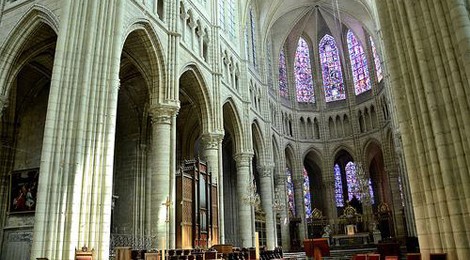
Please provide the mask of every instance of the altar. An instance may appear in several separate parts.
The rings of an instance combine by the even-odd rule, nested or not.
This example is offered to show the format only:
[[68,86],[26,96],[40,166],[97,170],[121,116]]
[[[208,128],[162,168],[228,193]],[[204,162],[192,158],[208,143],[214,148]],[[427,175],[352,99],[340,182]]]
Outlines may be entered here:
[[332,241],[335,246],[348,246],[364,244],[364,245],[368,244],[369,233],[365,232],[366,233],[358,233],[347,235],[349,234],[341,234],[333,235],[332,237]]

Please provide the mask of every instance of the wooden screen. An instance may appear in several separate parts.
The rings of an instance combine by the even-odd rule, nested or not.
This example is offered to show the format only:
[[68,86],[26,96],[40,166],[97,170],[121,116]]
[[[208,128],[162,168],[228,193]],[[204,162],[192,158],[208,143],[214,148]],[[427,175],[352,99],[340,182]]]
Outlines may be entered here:
[[181,168],[176,177],[176,234],[176,244],[177,248],[207,248],[218,242],[218,215],[217,188],[216,184],[212,184],[211,173],[207,171],[207,164],[198,159],[196,160],[185,160]]

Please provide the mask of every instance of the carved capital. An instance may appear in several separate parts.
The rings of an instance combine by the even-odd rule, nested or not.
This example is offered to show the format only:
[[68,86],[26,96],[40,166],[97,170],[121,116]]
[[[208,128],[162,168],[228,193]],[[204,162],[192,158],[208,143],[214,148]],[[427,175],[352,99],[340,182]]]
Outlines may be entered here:
[[234,158],[236,162],[237,168],[240,167],[249,167],[252,161],[253,155],[253,153],[246,152],[242,152],[235,155],[234,154]]
[[270,178],[272,175],[274,169],[274,165],[272,164],[269,164],[265,165],[261,165],[257,167],[257,171],[258,171],[260,177],[263,178]]
[[178,106],[168,105],[153,105],[149,110],[149,115],[151,116],[151,120],[152,124],[171,124],[172,120],[173,117],[177,115],[178,110]]
[[202,146],[207,150],[216,150],[220,147],[219,146],[223,139],[224,135],[223,133],[207,133],[202,136],[201,141]]

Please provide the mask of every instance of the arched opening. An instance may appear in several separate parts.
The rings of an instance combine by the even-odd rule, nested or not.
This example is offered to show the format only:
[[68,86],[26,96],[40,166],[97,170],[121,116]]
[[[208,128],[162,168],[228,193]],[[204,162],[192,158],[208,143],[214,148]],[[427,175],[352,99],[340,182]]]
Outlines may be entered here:
[[257,189],[256,191],[261,198],[260,205],[255,205],[255,230],[259,235],[259,240],[260,246],[266,246],[267,244],[266,216],[267,216],[266,208],[270,208],[266,203],[263,194],[270,194],[266,192],[267,187],[262,184],[265,184],[265,179],[261,180],[262,176],[264,173],[259,171],[265,170],[264,169],[261,161],[263,152],[263,138],[257,121],[253,121],[251,128],[254,153],[252,161],[252,166],[255,184]]
[[[306,216],[308,228],[308,238],[316,238],[321,237],[326,220],[324,217],[327,210],[325,193],[326,194],[321,167],[321,157],[314,151],[310,151],[305,157],[303,162],[304,168],[304,197]],[[314,215],[313,212],[321,212],[321,215]],[[307,206],[309,200],[310,202],[310,208]]]
[[300,248],[299,227],[301,221],[300,212],[304,212],[299,208],[303,205],[297,205],[296,201],[300,200],[296,198],[296,194],[298,194],[295,189],[294,176],[295,169],[294,166],[294,155],[292,147],[288,146],[285,150],[286,165],[285,166],[285,179],[288,217],[290,242],[290,250],[296,250]]
[[[176,248],[208,248],[210,244],[218,242],[218,233],[217,212],[213,211],[214,203],[217,207],[216,185],[212,184],[214,180],[211,170],[213,166],[207,157],[205,141],[203,139],[203,134],[207,133],[207,118],[206,109],[210,104],[205,95],[205,86],[198,69],[190,65],[179,78],[179,93],[180,109],[176,121],[176,164],[177,168],[176,179],[176,221],[175,225],[176,233]],[[203,161],[198,158],[203,158]]]
[[333,169],[334,173],[335,183],[335,199],[337,210],[338,217],[343,214],[343,210],[349,200],[350,200],[348,192],[348,181],[346,175],[346,167],[349,163],[354,162],[354,160],[350,153],[345,150],[340,150],[335,157]]
[[232,101],[230,100],[223,105],[224,130],[225,134],[222,144],[223,177],[224,205],[223,211],[225,224],[224,227],[225,243],[235,245],[241,245],[241,239],[239,231],[239,213],[238,206],[239,208],[238,200],[240,199],[237,192],[237,171],[236,162],[234,158],[236,153],[237,153],[240,145],[239,139],[241,135],[238,117],[238,114]]
[[[13,78],[5,88],[9,89],[5,102],[1,108],[1,127],[2,145],[0,149],[1,176],[0,191],[3,195],[0,199],[0,241],[2,245],[0,252],[0,259],[30,259],[38,186],[44,134],[46,125],[46,117],[49,99],[57,36],[54,30],[43,22],[36,24],[34,30],[23,38],[19,52],[11,54],[16,57],[9,70],[13,74]],[[21,239],[11,240],[10,237],[21,237]]]
[[[152,187],[149,175],[151,171],[149,163],[153,160],[152,155],[154,149],[151,145],[153,136],[149,108],[152,77],[157,77],[159,69],[153,66],[157,54],[150,52],[151,41],[145,29],[137,29],[129,34],[123,46],[119,75],[120,81],[120,88],[118,94],[114,158],[113,195],[113,203],[111,225],[111,249],[121,246],[128,246],[137,247],[136,241],[151,241],[151,225],[149,204],[151,203],[149,195]],[[149,71],[156,73],[150,76]]]
[[368,168],[375,196],[375,201],[374,210],[378,224],[378,227],[383,238],[395,236],[393,216],[394,215],[393,208],[393,202],[391,188],[388,174],[385,171],[383,154],[380,146],[376,142],[371,142],[366,149],[366,156],[368,164]]

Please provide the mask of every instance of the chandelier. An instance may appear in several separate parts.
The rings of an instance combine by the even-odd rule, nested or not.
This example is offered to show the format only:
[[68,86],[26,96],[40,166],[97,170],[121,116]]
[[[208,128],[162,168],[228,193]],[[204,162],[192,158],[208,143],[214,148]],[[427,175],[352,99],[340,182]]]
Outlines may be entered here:
[[244,201],[250,205],[256,207],[254,208],[258,208],[260,205],[260,197],[258,193],[257,192],[257,188],[256,181],[253,175],[248,180],[247,190],[245,195],[243,198]]
[[361,198],[362,202],[366,205],[371,205],[372,203],[372,198],[370,192],[370,182],[369,178],[362,165],[362,163],[357,163],[356,166],[356,175],[358,182],[358,188]]
[[284,210],[285,204],[282,202],[280,194],[280,189],[276,187],[274,195],[274,199],[272,205],[274,211],[278,212],[282,211],[283,208]]

